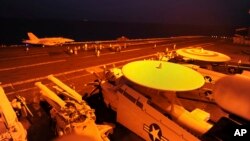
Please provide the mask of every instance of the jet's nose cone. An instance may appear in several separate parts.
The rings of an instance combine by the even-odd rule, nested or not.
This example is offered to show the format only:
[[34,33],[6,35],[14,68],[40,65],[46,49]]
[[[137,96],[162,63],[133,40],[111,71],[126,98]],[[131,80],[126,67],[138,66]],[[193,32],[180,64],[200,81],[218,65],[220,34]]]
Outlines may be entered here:
[[67,39],[67,42],[74,42],[74,40],[72,39]]

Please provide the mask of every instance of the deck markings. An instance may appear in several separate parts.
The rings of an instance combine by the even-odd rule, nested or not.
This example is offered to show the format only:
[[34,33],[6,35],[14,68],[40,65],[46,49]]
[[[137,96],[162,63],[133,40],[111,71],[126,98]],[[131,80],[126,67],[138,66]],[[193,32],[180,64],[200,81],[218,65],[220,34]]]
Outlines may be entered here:
[[18,69],[23,68],[25,68],[37,66],[51,64],[61,62],[67,61],[65,60],[55,60],[57,61],[52,61],[39,63],[35,64],[27,65],[20,66],[7,68],[0,69],[0,71],[5,71]]
[[26,56],[10,57],[11,58],[1,58],[0,61],[13,60],[18,59],[29,58],[43,56],[48,56],[48,54],[47,53],[43,53],[41,54],[37,54]]
[[[31,87],[15,91],[16,90],[6,93],[6,95],[10,95],[23,92],[27,92],[28,91],[37,89],[38,88],[34,86],[32,87]],[[73,77],[68,78],[67,81],[80,78],[83,77],[87,77],[85,76],[93,75],[89,73],[90,74],[81,75]],[[30,80],[30,82],[34,81],[38,82],[36,81],[40,81],[44,79],[47,79],[47,76],[43,77],[40,77],[35,80],[36,79]],[[10,85],[9,83],[8,87]],[[5,88],[7,86],[6,84]],[[49,83],[50,84],[53,82]]]
[[[157,54],[151,54],[149,55],[138,57],[128,59],[114,62],[110,63],[103,64],[95,66],[92,66],[85,68],[73,70],[60,73],[54,74],[54,76],[59,76],[75,73],[87,70],[90,70],[94,68],[92,67],[101,67],[105,65],[107,65],[105,66],[109,65],[125,62],[134,60],[138,59],[142,59],[148,57],[150,57],[155,55]],[[4,84],[0,86],[4,87],[2,88],[12,86],[19,85],[27,83],[35,82],[36,81],[40,81],[47,78],[47,76],[41,76],[43,77],[39,77],[26,80],[22,81],[18,81],[13,83]],[[90,72],[89,74],[91,74]]]

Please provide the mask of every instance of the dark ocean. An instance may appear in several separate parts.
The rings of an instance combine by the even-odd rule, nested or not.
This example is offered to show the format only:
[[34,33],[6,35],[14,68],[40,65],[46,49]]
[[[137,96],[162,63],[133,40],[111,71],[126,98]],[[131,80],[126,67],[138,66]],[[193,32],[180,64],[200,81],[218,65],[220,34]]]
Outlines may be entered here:
[[216,26],[192,25],[170,24],[148,23],[135,23],[113,22],[107,22],[85,21],[78,21],[56,20],[40,20],[8,19],[1,19],[0,24],[0,45],[11,45],[22,44],[22,40],[27,39],[27,32],[32,32],[39,37],[62,37],[71,38],[77,41],[85,41],[108,40],[113,40],[119,38],[117,37],[125,36],[130,39],[147,38],[155,38],[175,36],[192,35],[218,35],[231,36],[234,34],[234,30],[237,26]]

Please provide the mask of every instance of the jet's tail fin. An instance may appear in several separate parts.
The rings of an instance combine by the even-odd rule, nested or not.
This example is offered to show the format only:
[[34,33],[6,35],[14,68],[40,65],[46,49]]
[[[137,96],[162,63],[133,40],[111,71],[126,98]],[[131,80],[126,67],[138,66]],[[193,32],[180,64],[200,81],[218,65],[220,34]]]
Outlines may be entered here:
[[28,32],[28,36],[30,40],[38,40],[39,38],[32,33],[33,32]]

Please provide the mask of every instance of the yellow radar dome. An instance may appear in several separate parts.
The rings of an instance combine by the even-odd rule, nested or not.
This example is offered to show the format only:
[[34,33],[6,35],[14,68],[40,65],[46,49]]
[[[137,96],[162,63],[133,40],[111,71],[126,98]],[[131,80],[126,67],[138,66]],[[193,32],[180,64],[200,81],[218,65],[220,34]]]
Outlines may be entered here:
[[199,73],[187,67],[177,64],[168,62],[149,60],[145,61],[137,61],[129,63],[123,66],[122,71],[122,72],[127,79],[135,83],[146,87],[164,91],[186,91],[193,90],[199,88],[204,85],[204,80],[203,76]]
[[204,48],[181,48],[183,49],[178,49],[176,52],[178,55],[188,58],[196,60],[211,62],[226,62],[231,60],[232,59],[228,56],[224,54],[218,52],[202,49]]

